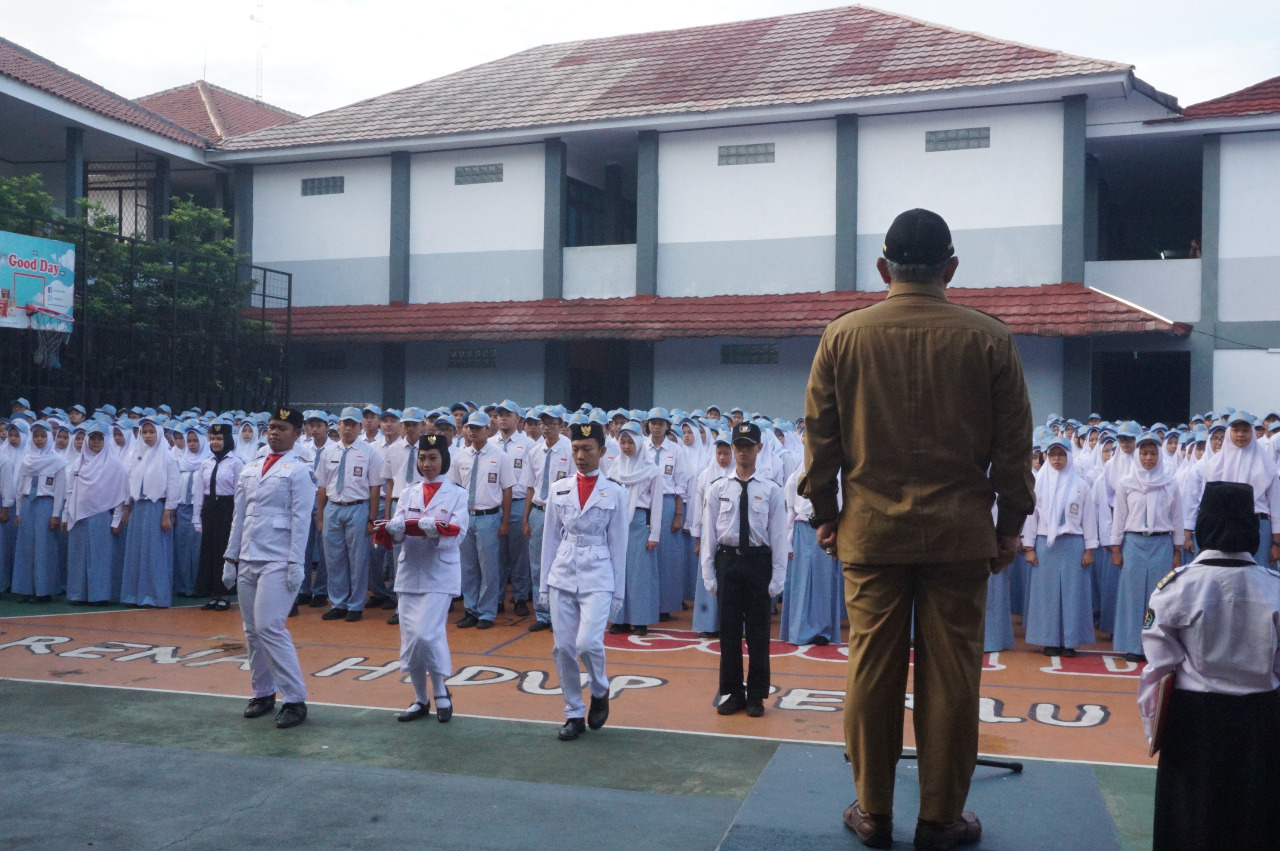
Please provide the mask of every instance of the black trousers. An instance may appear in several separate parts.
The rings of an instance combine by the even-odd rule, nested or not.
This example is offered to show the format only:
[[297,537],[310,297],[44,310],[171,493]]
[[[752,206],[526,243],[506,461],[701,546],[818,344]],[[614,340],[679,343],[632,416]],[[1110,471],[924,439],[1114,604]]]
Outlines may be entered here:
[[770,682],[769,642],[771,600],[767,590],[772,576],[772,556],[769,546],[751,547],[740,553],[738,549],[721,546],[715,554],[720,622],[720,694],[742,696],[743,684],[742,642],[744,631],[749,658],[747,677],[746,700],[763,700],[768,696]]
[[235,589],[227,590],[222,582],[224,555],[229,540],[234,512],[234,495],[219,496],[205,496],[200,521],[202,525],[201,546],[195,590],[195,597],[235,595]]

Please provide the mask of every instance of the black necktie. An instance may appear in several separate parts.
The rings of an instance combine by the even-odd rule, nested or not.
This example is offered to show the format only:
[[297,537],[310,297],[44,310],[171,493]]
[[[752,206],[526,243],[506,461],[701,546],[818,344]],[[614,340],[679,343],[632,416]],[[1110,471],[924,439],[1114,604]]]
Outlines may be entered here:
[[215,465],[211,472],[209,491],[209,496],[216,496],[217,477],[218,467],[223,459],[226,457],[226,453],[222,457],[215,456]]
[[738,544],[740,552],[745,550],[750,545],[749,499],[748,487],[749,481],[739,480],[741,491],[739,503],[739,540]]

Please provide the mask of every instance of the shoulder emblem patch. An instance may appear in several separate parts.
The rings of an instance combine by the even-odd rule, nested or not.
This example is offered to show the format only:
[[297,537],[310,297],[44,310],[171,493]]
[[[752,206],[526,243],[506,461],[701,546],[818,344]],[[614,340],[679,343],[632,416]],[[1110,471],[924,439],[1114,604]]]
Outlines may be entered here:
[[1176,580],[1180,572],[1179,570],[1175,569],[1170,572],[1160,580],[1156,587],[1156,590],[1161,590]]
[[1149,608],[1146,611],[1143,622],[1143,630],[1149,629],[1154,625],[1155,619],[1155,614],[1153,609]]

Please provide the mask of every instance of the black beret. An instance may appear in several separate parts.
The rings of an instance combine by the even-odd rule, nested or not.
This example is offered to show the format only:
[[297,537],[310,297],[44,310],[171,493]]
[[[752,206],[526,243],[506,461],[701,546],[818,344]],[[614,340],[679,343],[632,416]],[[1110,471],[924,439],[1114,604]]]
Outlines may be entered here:
[[603,427],[595,423],[576,423],[569,426],[571,443],[573,441],[588,439],[595,440],[602,446],[605,442],[605,435]]
[[303,415],[301,411],[296,409],[285,407],[279,407],[274,409],[271,415],[271,419],[279,419],[287,422],[295,428],[300,429],[303,425]]

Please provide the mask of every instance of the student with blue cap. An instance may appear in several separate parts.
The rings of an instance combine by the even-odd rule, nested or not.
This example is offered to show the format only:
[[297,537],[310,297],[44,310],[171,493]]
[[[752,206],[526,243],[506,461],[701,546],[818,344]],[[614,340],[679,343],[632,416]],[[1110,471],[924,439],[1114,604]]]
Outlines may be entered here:
[[[523,535],[523,523],[510,523],[507,535],[499,540],[499,556],[501,567],[499,582],[499,612],[503,609],[502,600],[505,596],[507,587],[511,587],[515,616],[525,617],[530,614],[530,605],[534,596],[532,583],[528,539]],[[523,418],[523,410],[519,404],[509,399],[505,399],[495,407],[492,421],[498,430],[490,440],[510,458],[517,481],[523,481],[527,456],[534,443],[518,428]],[[512,495],[511,516],[523,518],[525,514],[526,488],[515,487]]]
[[383,462],[380,450],[361,437],[362,412],[352,405],[342,409],[339,419],[339,440],[327,443],[315,467],[317,525],[323,527],[323,543],[328,575],[328,595],[331,606],[321,619],[354,622],[362,619],[366,602],[371,541],[378,512],[380,495],[384,482],[382,475]]
[[814,513],[812,503],[798,493],[799,482],[805,471],[801,465],[787,479],[783,490],[791,558],[782,595],[783,599],[779,632],[780,639],[793,644],[822,646],[840,642],[845,607],[844,596],[843,567],[838,560],[818,546],[816,531],[809,522]]
[[16,511],[19,520],[16,539],[11,591],[27,602],[46,603],[63,588],[57,532],[61,529],[62,508],[66,493],[66,457],[55,450],[50,423],[45,420],[39,420],[30,427],[30,448],[19,464],[17,476],[18,496]]
[[465,420],[470,444],[451,456],[450,480],[467,490],[470,525],[461,546],[462,594],[467,613],[455,624],[459,628],[489,629],[493,626],[502,590],[500,586],[501,569],[499,543],[510,531],[512,490],[518,484],[512,458],[489,439],[491,418],[481,411],[474,411]]
[[86,438],[76,459],[69,469],[69,484],[61,518],[68,535],[67,601],[78,604],[105,605],[111,601],[113,544],[111,528],[114,512],[124,504],[128,491],[128,473],[114,443],[108,439],[106,426],[98,422],[90,422],[85,427]]
[[195,596],[201,546],[198,515],[194,511],[196,498],[200,490],[198,480],[202,466],[211,455],[204,429],[193,422],[181,427],[174,450],[178,462],[179,480],[179,500],[175,517],[174,538],[174,594],[184,597]]
[[129,471],[129,495],[123,520],[126,538],[120,599],[123,603],[144,607],[165,608],[171,606],[173,586],[173,526],[180,495],[178,462],[160,432],[161,426],[154,417],[144,416],[139,422],[139,439],[133,443],[126,464]]
[[[568,438],[563,434],[564,426],[561,408],[556,407],[540,409],[541,438],[528,452],[521,482],[518,486],[526,495],[522,523],[522,532],[527,540],[532,586],[537,588],[541,579],[541,554],[547,502],[552,484],[575,473]],[[529,627],[529,631],[536,632],[551,629],[551,614],[549,608],[541,605],[535,594],[534,607],[535,620]]]

